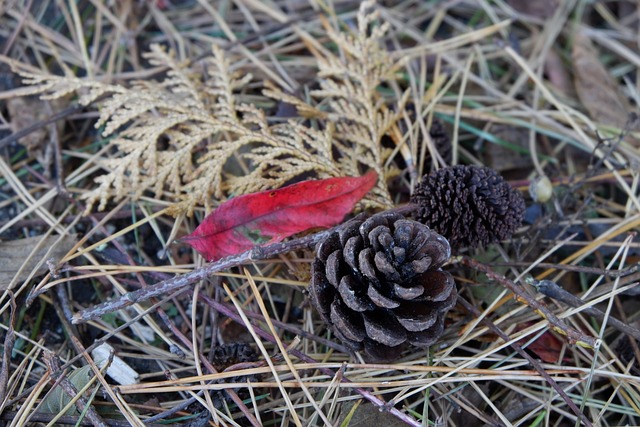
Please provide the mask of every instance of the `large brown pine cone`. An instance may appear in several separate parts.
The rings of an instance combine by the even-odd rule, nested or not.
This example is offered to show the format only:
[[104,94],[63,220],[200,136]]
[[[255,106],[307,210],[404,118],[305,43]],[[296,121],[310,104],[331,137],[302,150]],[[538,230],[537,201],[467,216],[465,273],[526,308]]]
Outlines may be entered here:
[[370,359],[381,360],[391,360],[399,357],[402,347],[406,343],[422,347],[431,346],[443,333],[445,313],[456,304],[457,293],[454,281],[451,275],[440,268],[450,257],[450,248],[446,239],[419,222],[413,221],[391,212],[383,212],[366,219],[353,219],[328,237],[319,247],[312,268],[312,277],[309,289],[312,303],[336,335],[354,351],[363,350]]

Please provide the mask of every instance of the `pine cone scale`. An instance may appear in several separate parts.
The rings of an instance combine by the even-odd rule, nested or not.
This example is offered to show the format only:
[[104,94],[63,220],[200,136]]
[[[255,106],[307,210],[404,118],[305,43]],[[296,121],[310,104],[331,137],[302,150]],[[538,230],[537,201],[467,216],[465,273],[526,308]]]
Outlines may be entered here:
[[357,270],[359,266],[358,257],[363,248],[362,242],[356,238],[350,238],[344,246],[344,259],[349,266],[354,270]]
[[389,280],[398,281],[401,279],[399,274],[394,267],[392,263],[385,254],[381,252],[377,252],[374,257],[374,264],[376,269]]
[[402,327],[400,323],[396,318],[378,310],[379,311],[374,311],[369,314],[364,314],[363,318],[367,336],[378,343],[391,347],[395,347],[405,342],[407,338],[406,332]]
[[405,287],[395,283],[393,285],[393,291],[400,299],[407,300],[412,300],[421,296],[424,292],[425,288],[422,286],[417,286]]
[[357,289],[357,283],[352,276],[344,276],[341,280],[338,289],[343,301],[347,307],[356,312],[363,312],[372,309],[373,305],[361,289]]
[[365,277],[374,282],[377,282],[378,280],[375,264],[374,255],[371,248],[366,248],[361,251],[358,256],[358,264],[355,269],[360,271]]
[[327,281],[335,287],[339,286],[341,274],[341,270],[340,259],[336,251],[333,251],[328,257],[326,263],[326,275]]
[[389,309],[397,308],[400,304],[399,302],[385,296],[381,293],[378,290],[375,286],[369,286],[367,292],[368,297],[369,297],[373,303],[379,307]]
[[403,304],[398,311],[396,317],[398,320],[407,331],[416,332],[424,331],[434,325],[437,319],[438,311],[430,307],[428,308],[427,312],[422,313],[418,313],[410,307],[413,304]]
[[[313,277],[309,289],[311,297],[323,318],[327,321],[329,312],[328,308],[334,300],[337,292],[335,286],[328,282],[326,279],[320,281],[317,277]],[[317,270],[324,267],[317,259],[312,266],[312,269]]]
[[407,333],[407,342],[415,346],[422,347],[430,346],[434,344],[438,339],[441,335],[444,329],[444,318],[439,316],[433,326],[423,331],[417,332],[411,332]]
[[361,317],[357,316],[356,314],[345,307],[338,301],[334,301],[331,305],[331,310],[330,319],[343,334],[350,340],[359,342],[363,340],[366,336],[364,324]]
[[420,275],[416,280],[419,281],[424,291],[423,290],[424,299],[435,302],[443,301],[449,298],[451,292],[455,290],[455,282],[449,273],[440,271],[429,271]]

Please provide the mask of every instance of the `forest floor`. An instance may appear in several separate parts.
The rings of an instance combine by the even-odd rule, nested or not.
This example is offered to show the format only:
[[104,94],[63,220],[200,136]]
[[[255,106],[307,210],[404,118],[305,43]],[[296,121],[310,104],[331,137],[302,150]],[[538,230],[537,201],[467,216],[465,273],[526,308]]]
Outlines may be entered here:
[[[640,426],[640,301],[639,283],[640,175],[640,7],[636,1],[520,0],[431,1],[273,0],[141,0],[65,2],[18,0],[0,5],[0,271],[0,425],[212,426],[217,425],[384,426]],[[512,236],[484,246],[456,248],[444,269],[454,277],[460,299],[447,315],[443,335],[429,348],[401,347],[395,360],[375,364],[337,339],[308,300],[315,245],[296,245],[300,238],[313,240],[319,229],[289,237],[276,251],[229,250],[232,257],[210,263],[179,239],[193,232],[206,216],[227,199],[308,180],[378,173],[375,186],[353,210],[375,212],[406,206],[421,176],[455,163],[495,169],[526,200],[525,218]]]

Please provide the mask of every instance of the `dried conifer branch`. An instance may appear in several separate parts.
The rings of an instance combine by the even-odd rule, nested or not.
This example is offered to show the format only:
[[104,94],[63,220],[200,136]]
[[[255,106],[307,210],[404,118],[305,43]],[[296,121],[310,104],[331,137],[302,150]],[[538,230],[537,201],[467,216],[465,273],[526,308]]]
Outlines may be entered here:
[[[325,50],[317,53],[320,89],[311,93],[329,112],[316,114],[322,122],[316,127],[310,127],[293,120],[283,123],[270,123],[264,111],[254,105],[241,101],[239,95],[251,80],[251,75],[231,66],[229,59],[219,47],[212,47],[212,55],[199,63],[181,62],[159,45],[152,45],[146,57],[151,65],[168,70],[159,80],[136,81],[128,85],[109,85],[93,79],[18,71],[32,87],[31,93],[50,100],[78,93],[81,106],[100,100],[100,117],[95,127],[103,127],[103,136],[112,136],[110,156],[96,160],[106,173],[95,179],[96,187],[80,196],[87,201],[86,214],[95,207],[103,211],[109,201],[120,201],[127,197],[136,199],[149,192],[177,203],[173,213],[192,213],[195,207],[209,204],[212,197],[219,200],[234,195],[276,188],[302,177],[326,178],[340,176],[358,176],[365,170],[374,169],[381,178],[364,203],[381,209],[393,206],[386,185],[385,163],[392,150],[382,148],[381,141],[402,113],[409,92],[391,109],[377,91],[380,85],[395,78],[402,61],[389,61],[389,53],[381,44],[389,25],[373,25],[378,17],[371,1],[363,3],[358,14],[358,29],[352,34],[345,34],[328,27],[330,36],[343,54],[339,56]],[[264,94],[288,99],[303,114],[320,110],[271,87]]]
[[362,169],[374,169],[381,178],[374,190],[378,207],[389,208],[391,199],[384,178],[390,174],[382,168],[391,152],[382,147],[381,140],[399,119],[409,96],[407,90],[391,109],[377,90],[380,85],[397,79],[396,74],[404,64],[404,60],[393,60],[389,52],[383,48],[383,39],[389,29],[389,24],[374,25],[380,14],[374,9],[375,1],[366,1],[361,4],[357,18],[358,28],[352,33],[338,32],[325,21],[325,25],[328,35],[340,51],[338,55],[316,44],[308,46],[318,61],[319,89],[311,91],[310,95],[320,103],[326,104],[328,108],[322,110],[312,107],[274,88],[268,88],[266,94],[294,105],[302,116],[327,120],[335,128],[334,141],[339,153],[351,153],[356,155],[342,155],[337,161],[347,175],[358,175]]

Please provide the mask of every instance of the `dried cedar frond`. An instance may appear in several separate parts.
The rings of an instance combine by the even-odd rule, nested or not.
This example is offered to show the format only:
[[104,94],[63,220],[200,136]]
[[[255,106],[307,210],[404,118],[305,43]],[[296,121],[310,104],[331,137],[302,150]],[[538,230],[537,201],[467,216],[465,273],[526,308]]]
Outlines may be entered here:
[[370,360],[392,360],[399,357],[404,344],[426,347],[432,345],[442,334],[446,312],[456,304],[457,292],[452,276],[440,268],[450,257],[450,248],[446,239],[422,224],[405,218],[393,212],[384,212],[372,216],[368,219],[353,219],[331,235],[320,245],[312,267],[312,277],[309,289],[312,303],[333,331],[347,346],[356,351],[362,350]]
[[355,31],[343,32],[328,25],[327,32],[338,53],[331,49],[313,49],[318,70],[318,89],[311,91],[312,100],[283,94],[285,89],[270,85],[263,93],[268,97],[284,100],[295,107],[300,115],[314,118],[317,122],[310,126],[299,120],[280,121],[269,118],[261,103],[248,103],[244,94],[253,80],[248,70],[240,68],[242,61],[214,45],[210,56],[195,62],[185,61],[158,44],[153,44],[145,56],[151,65],[168,69],[162,78],[110,84],[90,77],[58,76],[25,69],[17,70],[31,88],[29,92],[51,100],[77,92],[81,106],[99,102],[100,117],[96,125],[108,139],[109,148],[91,159],[105,172],[95,178],[94,185],[80,196],[86,203],[86,214],[93,209],[104,210],[109,202],[155,194],[156,199],[174,203],[171,214],[187,213],[191,215],[198,206],[210,206],[230,196],[277,188],[308,177],[323,178],[359,175],[361,170],[374,169],[380,178],[364,202],[373,208],[388,208],[394,204],[385,182],[394,173],[388,165],[388,159],[395,151],[384,148],[381,143],[401,116],[410,92],[391,103],[376,88],[396,80],[405,61],[392,58],[385,46],[385,34],[391,26],[382,20],[374,1],[361,2]]
[[423,177],[422,181],[417,185],[411,200],[418,205],[417,219],[440,233],[447,238],[453,248],[484,246],[492,242],[509,238],[521,223],[525,207],[524,199],[520,193],[509,185],[497,172],[490,168],[465,165],[458,165],[441,169]]

